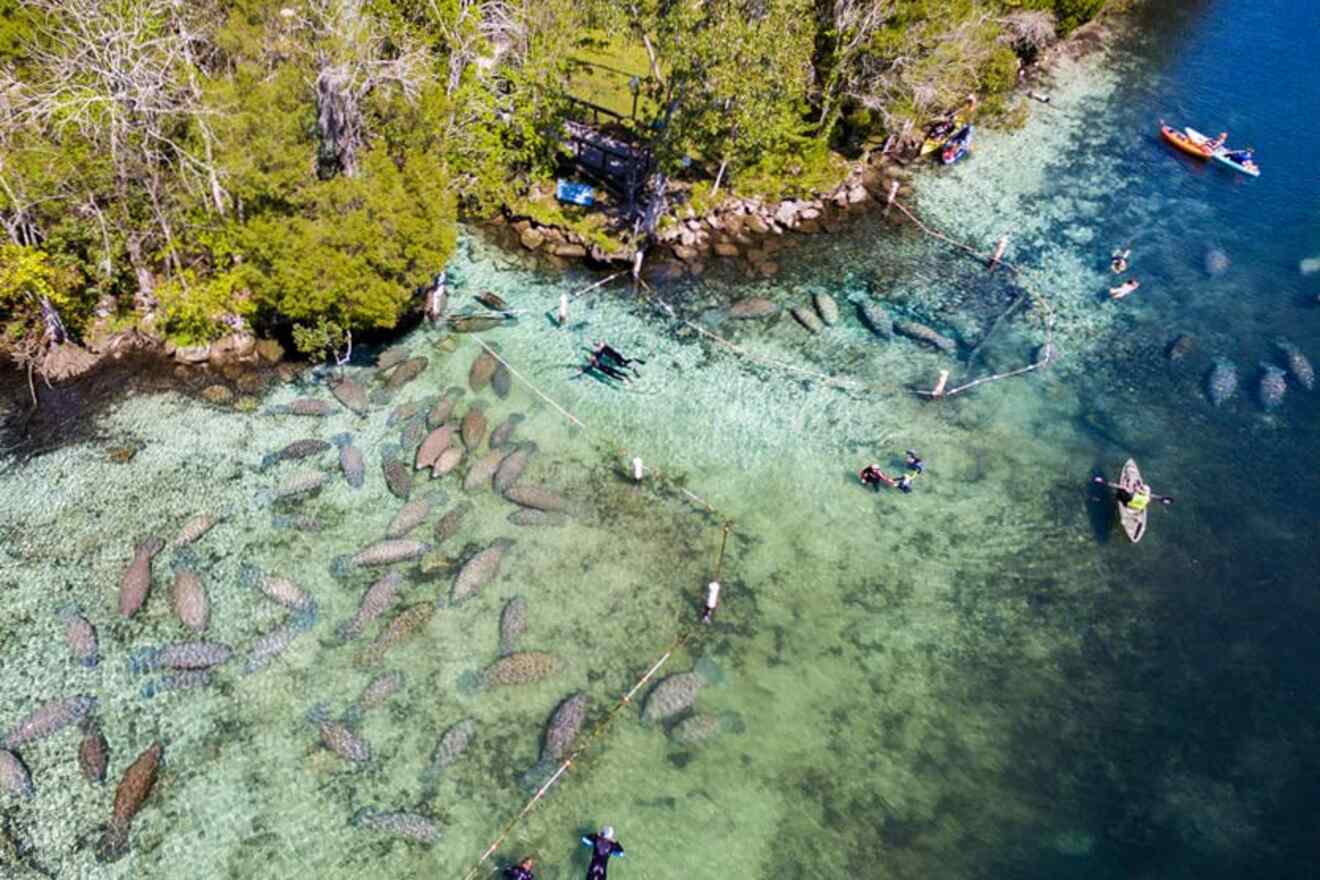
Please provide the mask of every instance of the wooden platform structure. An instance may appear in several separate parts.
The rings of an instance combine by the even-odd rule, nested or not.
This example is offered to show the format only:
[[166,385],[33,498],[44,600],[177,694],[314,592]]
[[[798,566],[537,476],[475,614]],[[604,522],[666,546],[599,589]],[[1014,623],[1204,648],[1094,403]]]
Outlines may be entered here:
[[591,112],[596,125],[574,120],[565,121],[563,145],[579,171],[594,182],[611,190],[625,201],[630,212],[635,209],[653,167],[654,158],[650,150],[607,134],[598,124],[602,115],[621,123],[622,118],[612,111],[578,100],[573,101]]

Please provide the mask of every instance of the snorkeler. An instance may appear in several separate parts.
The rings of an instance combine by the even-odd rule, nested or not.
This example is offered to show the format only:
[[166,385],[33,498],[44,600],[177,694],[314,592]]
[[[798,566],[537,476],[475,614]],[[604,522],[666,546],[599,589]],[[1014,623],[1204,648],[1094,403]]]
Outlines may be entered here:
[[614,838],[614,829],[607,825],[602,828],[600,832],[588,835],[581,838],[582,843],[592,848],[592,855],[586,876],[588,880],[606,880],[608,864],[611,857],[624,855],[624,850],[620,843]]
[[1120,300],[1135,291],[1140,286],[1140,282],[1135,279],[1128,279],[1125,283],[1109,289],[1109,297],[1114,300]]
[[882,485],[892,487],[896,486],[896,481],[881,470],[878,465],[873,463],[862,469],[859,473],[859,477],[863,485],[869,486],[879,491]]
[[593,353],[588,355],[586,365],[580,368],[579,375],[595,372],[608,378],[617,380],[626,383],[630,383],[631,379],[619,369],[606,362],[600,355]]
[[526,858],[516,865],[508,866],[503,873],[503,880],[534,880],[534,875],[533,870],[535,863],[534,859],[530,858]]
[[1111,261],[1111,271],[1115,274],[1121,274],[1127,271],[1128,267],[1128,258],[1131,252],[1130,248],[1122,250],[1114,250]]
[[907,450],[905,454],[905,461],[908,471],[896,481],[896,487],[906,494],[911,492],[913,487],[913,480],[924,473],[925,467],[924,461],[914,450]]
[[632,368],[634,373],[638,372],[634,364],[645,364],[644,360],[633,358],[628,358],[604,341],[593,341],[593,352],[597,357],[612,360],[620,368]]

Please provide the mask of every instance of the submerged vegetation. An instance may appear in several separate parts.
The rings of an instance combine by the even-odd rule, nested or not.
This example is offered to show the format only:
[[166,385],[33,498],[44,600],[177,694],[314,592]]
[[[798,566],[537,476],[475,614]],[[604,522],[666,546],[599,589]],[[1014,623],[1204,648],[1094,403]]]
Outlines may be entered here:
[[325,350],[351,331],[393,327],[453,251],[457,220],[534,202],[559,165],[562,123],[592,104],[617,115],[617,135],[650,145],[660,172],[700,183],[703,201],[729,192],[773,198],[836,179],[843,154],[890,135],[911,138],[923,121],[979,93],[990,112],[1001,111],[1022,62],[1098,11],[1104,0],[705,0],[697,2],[558,0],[513,4],[492,0],[199,0],[0,0],[0,220],[8,243],[0,255],[0,323],[5,347],[14,352],[51,331],[41,305],[52,307],[76,339],[132,327],[182,345],[201,345],[232,331],[279,333]]

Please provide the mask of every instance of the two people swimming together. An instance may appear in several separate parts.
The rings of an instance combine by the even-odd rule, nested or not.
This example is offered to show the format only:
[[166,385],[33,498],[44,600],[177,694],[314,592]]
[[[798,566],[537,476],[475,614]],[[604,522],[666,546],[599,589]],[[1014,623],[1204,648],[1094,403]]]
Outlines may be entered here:
[[[586,364],[580,368],[579,375],[590,374],[629,384],[632,378],[641,376],[634,364],[645,364],[644,360],[626,357],[606,342],[594,340],[588,353]],[[633,376],[629,376],[626,370],[632,370]]]
[[[587,880],[607,880],[608,865],[611,858],[624,856],[624,849],[614,835],[614,829],[607,824],[598,832],[581,837],[581,843],[591,848],[591,857],[586,876]],[[525,858],[520,863],[504,868],[503,880],[535,880],[534,870],[535,860],[531,858]]]
[[900,476],[892,477],[880,469],[879,465],[874,463],[867,466],[859,472],[859,478],[863,484],[879,491],[882,487],[897,488],[905,494],[910,493],[913,489],[913,481],[925,472],[925,462],[914,450],[907,450],[905,454],[905,473]]
[[[1111,271],[1115,274],[1121,274],[1127,271],[1129,265],[1128,261],[1131,253],[1131,248],[1117,249],[1113,252],[1111,259]],[[1140,287],[1140,282],[1134,278],[1130,278],[1121,284],[1109,289],[1109,295],[1111,299],[1116,300],[1122,299]]]

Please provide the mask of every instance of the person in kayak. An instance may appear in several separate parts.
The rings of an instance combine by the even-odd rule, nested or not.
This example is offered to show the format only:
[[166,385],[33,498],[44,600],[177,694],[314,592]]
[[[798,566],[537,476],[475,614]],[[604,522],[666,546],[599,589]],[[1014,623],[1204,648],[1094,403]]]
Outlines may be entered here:
[[1113,253],[1111,261],[1111,271],[1115,274],[1121,274],[1127,271],[1128,267],[1128,259],[1130,255],[1130,249],[1116,250]]
[[602,828],[600,832],[588,835],[581,838],[582,843],[592,848],[592,855],[586,876],[588,880],[606,880],[609,861],[612,857],[624,855],[624,850],[620,843],[614,838],[614,829],[607,825]]
[[1102,476],[1094,476],[1093,482],[1115,490],[1118,500],[1127,508],[1134,511],[1144,511],[1152,500],[1170,506],[1174,501],[1172,496],[1155,495],[1144,481],[1139,481],[1131,493],[1118,484],[1109,482]]
[[1140,287],[1140,282],[1133,278],[1130,278],[1122,284],[1109,289],[1109,297],[1114,300],[1120,300],[1133,292]]
[[503,873],[503,880],[534,880],[534,875],[533,870],[535,863],[534,858],[526,858],[516,865],[508,866]]

